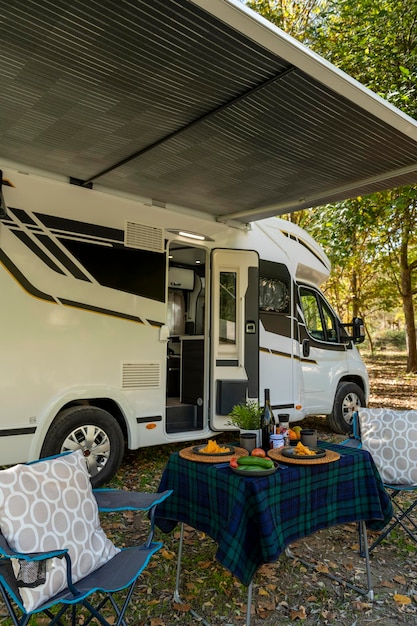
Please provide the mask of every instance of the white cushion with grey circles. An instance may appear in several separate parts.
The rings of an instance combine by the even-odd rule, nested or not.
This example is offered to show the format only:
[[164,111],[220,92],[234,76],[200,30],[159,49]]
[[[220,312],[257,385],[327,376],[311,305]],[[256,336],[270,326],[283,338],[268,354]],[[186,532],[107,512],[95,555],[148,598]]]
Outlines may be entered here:
[[359,416],[362,448],[370,452],[378,469],[384,483],[406,485],[417,484],[417,410],[395,410],[379,408],[373,409],[359,409]]
[[[28,465],[19,465],[0,471],[0,528],[10,546],[15,550],[22,553],[47,552],[67,548],[71,557],[73,582],[81,579],[108,561],[119,551],[105,535],[100,525],[97,505],[92,489],[85,460],[80,450],[60,457],[42,460]],[[65,559],[49,558],[46,564],[45,581],[35,586],[20,586],[21,600],[27,612],[31,611],[67,586],[66,567]],[[17,578],[24,563],[20,560],[14,560],[13,566]],[[21,572],[21,578],[29,577],[31,573]]]

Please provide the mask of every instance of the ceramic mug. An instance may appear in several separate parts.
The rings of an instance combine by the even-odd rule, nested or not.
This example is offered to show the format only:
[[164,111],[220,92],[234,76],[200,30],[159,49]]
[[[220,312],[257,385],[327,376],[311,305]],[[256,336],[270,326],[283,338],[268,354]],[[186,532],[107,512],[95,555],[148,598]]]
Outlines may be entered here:
[[317,430],[311,429],[302,429],[300,432],[301,440],[302,444],[310,448],[310,449],[314,449],[317,448]]
[[256,448],[256,434],[254,433],[241,433],[240,436],[240,447],[246,449],[249,453],[253,452],[251,451]]

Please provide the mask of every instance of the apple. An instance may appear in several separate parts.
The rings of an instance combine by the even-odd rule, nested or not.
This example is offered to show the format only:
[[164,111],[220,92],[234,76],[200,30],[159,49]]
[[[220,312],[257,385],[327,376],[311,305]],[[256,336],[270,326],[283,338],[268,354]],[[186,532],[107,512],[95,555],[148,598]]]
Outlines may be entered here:
[[256,448],[252,450],[251,455],[251,456],[262,457],[262,458],[267,456],[266,455],[265,451],[261,448]]

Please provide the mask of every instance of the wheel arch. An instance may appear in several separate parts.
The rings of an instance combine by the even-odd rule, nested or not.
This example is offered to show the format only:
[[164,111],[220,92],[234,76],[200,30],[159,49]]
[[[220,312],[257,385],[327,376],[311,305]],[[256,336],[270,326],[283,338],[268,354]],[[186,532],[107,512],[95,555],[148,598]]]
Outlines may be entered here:
[[336,390],[338,389],[340,385],[346,382],[349,382],[357,384],[362,390],[365,395],[366,398],[367,394],[367,390],[366,385],[364,380],[361,376],[352,374],[350,374],[341,377],[336,386]]
[[78,406],[87,406],[100,408],[108,412],[115,420],[121,429],[125,442],[128,448],[131,437],[127,416],[120,404],[117,400],[98,394],[90,397],[74,396],[74,390],[71,393],[59,398],[56,398],[54,402],[48,405],[47,409],[39,421],[39,425],[37,429],[36,435],[33,439],[29,455],[29,459],[38,459],[44,444],[45,439],[59,416],[65,411],[70,408]]
[[49,427],[50,428],[55,419],[63,412],[67,409],[76,406],[87,406],[100,408],[106,411],[111,415],[112,415],[120,427],[126,442],[128,438],[128,432],[126,420],[123,412],[115,400],[103,397],[73,400],[63,405],[56,414]]

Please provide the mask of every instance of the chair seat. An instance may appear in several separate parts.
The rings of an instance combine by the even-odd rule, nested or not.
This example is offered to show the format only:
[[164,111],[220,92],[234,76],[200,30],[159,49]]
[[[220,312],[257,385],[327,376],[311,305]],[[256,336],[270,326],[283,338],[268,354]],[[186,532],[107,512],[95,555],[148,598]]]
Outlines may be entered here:
[[105,564],[78,582],[74,585],[80,595],[76,596],[67,588],[52,598],[46,603],[38,608],[38,611],[42,611],[58,603],[71,604],[78,603],[93,593],[98,592],[113,593],[124,589],[133,583],[147,565],[151,557],[161,548],[163,544],[159,542],[153,542],[149,548],[140,546],[123,549]]

